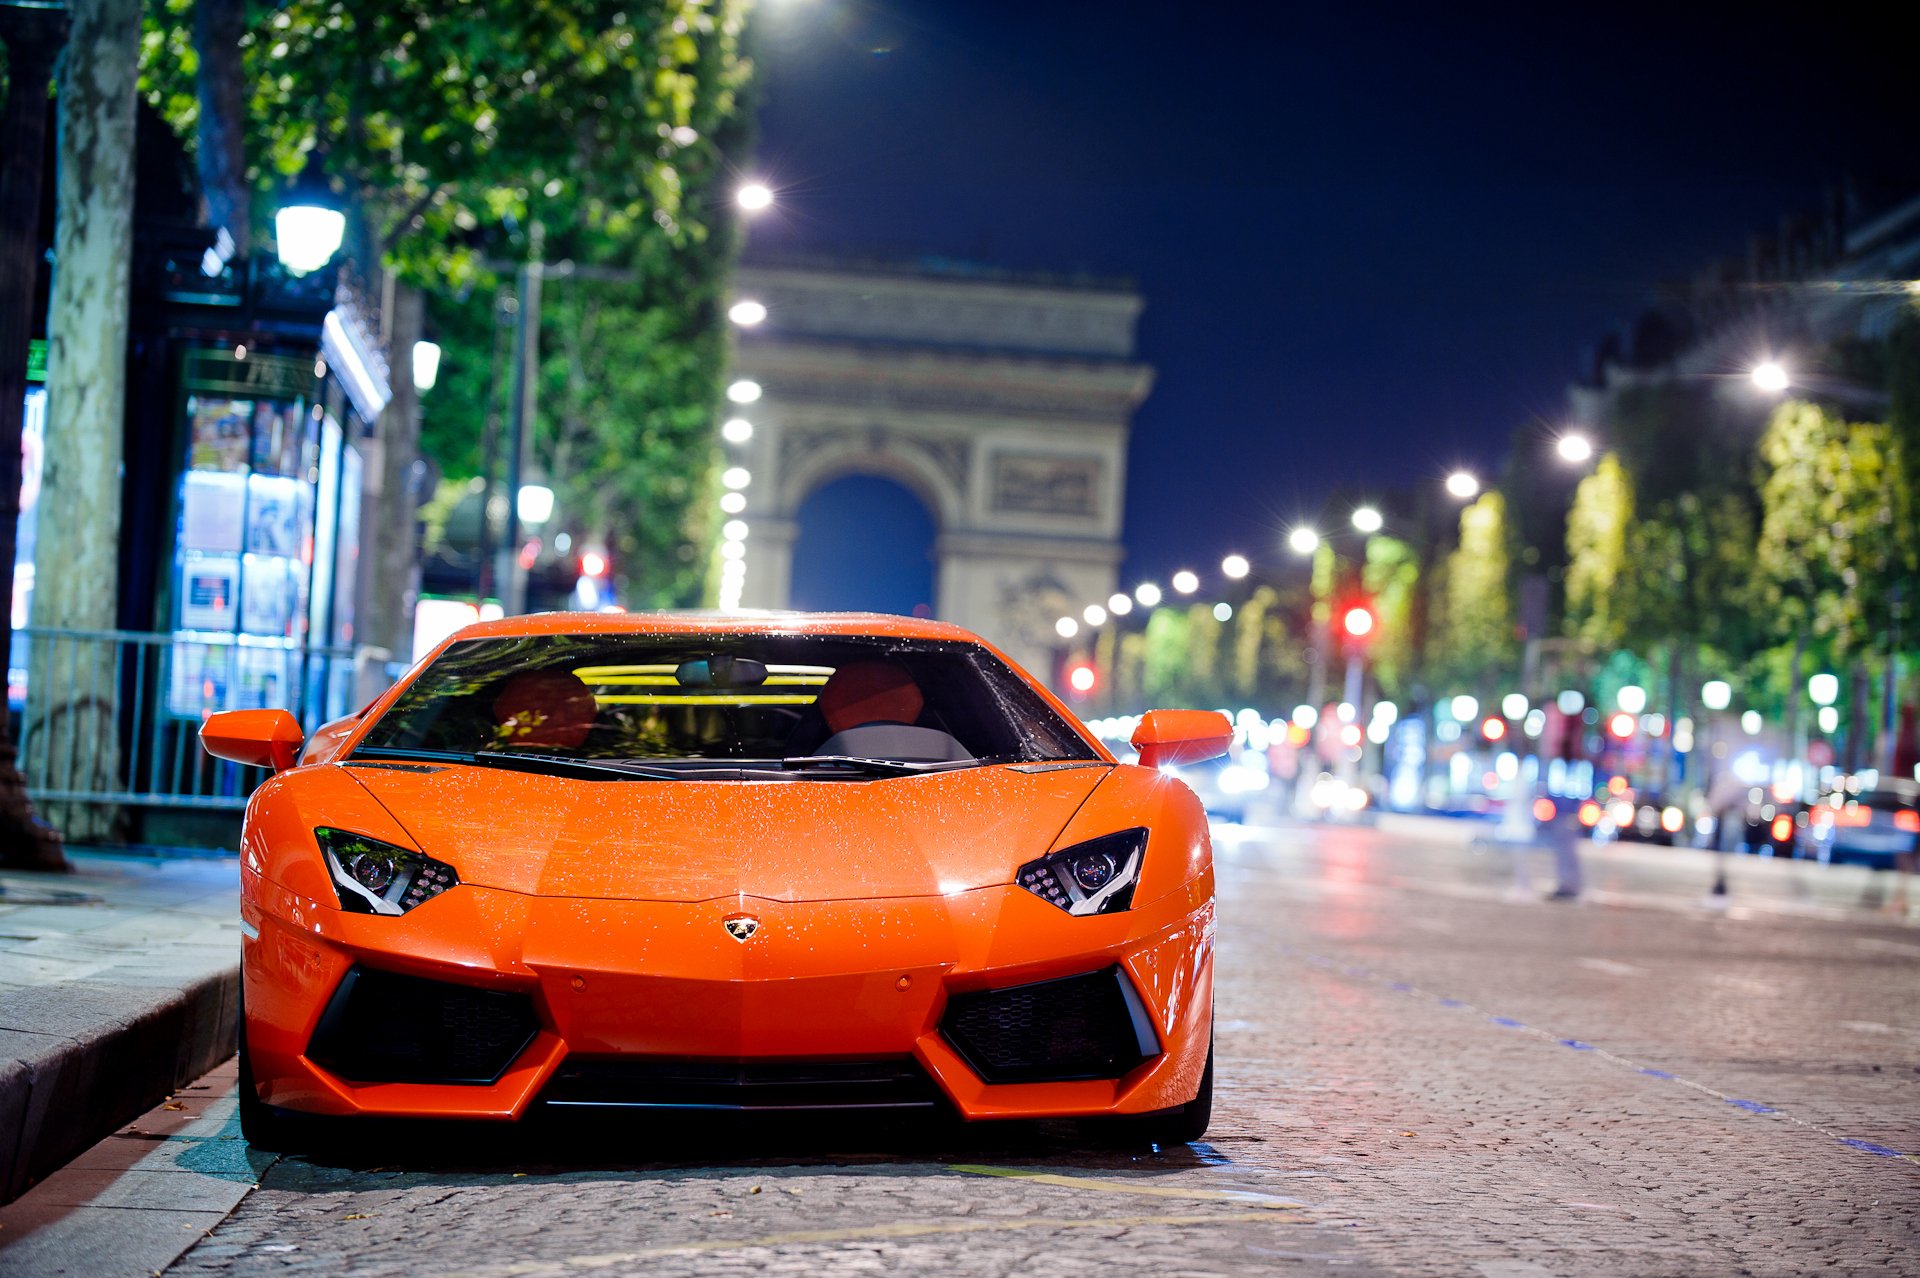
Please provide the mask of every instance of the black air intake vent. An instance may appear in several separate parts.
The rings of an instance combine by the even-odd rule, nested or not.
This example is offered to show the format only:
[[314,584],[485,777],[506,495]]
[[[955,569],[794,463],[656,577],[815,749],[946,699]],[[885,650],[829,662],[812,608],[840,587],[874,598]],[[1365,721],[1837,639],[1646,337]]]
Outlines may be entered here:
[[1038,983],[951,996],[940,1025],[944,1037],[984,1080],[990,1083],[1115,1079],[1160,1053],[1158,1040],[1143,1003],[1120,967],[1116,966],[1098,972]]
[[562,1107],[599,1107],[764,1112],[852,1109],[922,1109],[937,1106],[941,1097],[929,1078],[911,1058],[849,1062],[746,1062],[645,1058],[573,1057],[564,1062],[540,1097],[545,1104]]
[[539,1030],[532,1003],[528,995],[483,989],[357,967],[349,970],[321,1018],[306,1055],[318,1065],[351,1082],[422,1082],[484,1085],[496,1082]]

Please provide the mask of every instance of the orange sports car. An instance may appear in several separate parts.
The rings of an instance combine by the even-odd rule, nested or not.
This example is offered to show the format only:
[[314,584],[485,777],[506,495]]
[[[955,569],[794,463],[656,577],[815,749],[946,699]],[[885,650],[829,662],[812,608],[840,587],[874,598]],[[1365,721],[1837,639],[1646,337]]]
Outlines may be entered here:
[[350,1116],[516,1120],[540,1110],[596,1108],[731,1111],[942,1109],[972,1120],[1066,1117],[1109,1121],[1131,1137],[1168,1144],[1200,1137],[1211,1112],[1214,878],[1206,819],[1192,792],[1156,768],[1224,751],[1232,726],[1216,712],[1152,711],[1134,739],[1142,766],[1120,766],[1065,706],[988,644],[953,625],[873,615],[545,615],[476,624],[453,635],[365,710],[303,738],[283,710],[213,714],[201,734],[215,756],[274,769],[249,802],[242,841],[243,979],[240,1114],[249,1141],[284,1148]]

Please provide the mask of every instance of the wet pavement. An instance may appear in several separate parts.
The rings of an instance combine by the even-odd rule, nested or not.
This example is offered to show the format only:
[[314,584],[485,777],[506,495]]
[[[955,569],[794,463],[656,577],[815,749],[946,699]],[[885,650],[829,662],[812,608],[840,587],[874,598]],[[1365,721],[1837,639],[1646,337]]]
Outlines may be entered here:
[[[1217,1109],[1206,1143],[1164,1151],[1096,1147],[1066,1128],[1011,1133],[912,1128],[853,1118],[805,1128],[599,1126],[555,1134],[476,1129],[391,1134],[346,1152],[252,1162],[260,1186],[166,1273],[420,1275],[1028,1273],[1536,1275],[1911,1273],[1920,1204],[1920,928],[1874,909],[1878,897],[1812,912],[1710,907],[1696,854],[1644,849],[1590,863],[1596,899],[1571,904],[1515,894],[1507,855],[1346,828],[1222,832]],[[238,1141],[214,1100],[196,1140]]]

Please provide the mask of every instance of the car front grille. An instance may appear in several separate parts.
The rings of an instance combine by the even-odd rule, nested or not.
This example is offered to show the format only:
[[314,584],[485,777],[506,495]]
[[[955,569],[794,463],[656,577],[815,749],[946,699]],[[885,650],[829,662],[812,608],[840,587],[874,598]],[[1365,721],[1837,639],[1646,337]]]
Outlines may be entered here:
[[495,1083],[538,1032],[538,1023],[530,996],[356,967],[349,971],[322,1015],[306,1055],[318,1065],[353,1083],[420,1082],[483,1085]]
[[748,1113],[848,1109],[928,1109],[939,1105],[941,1095],[915,1061],[906,1057],[874,1061],[754,1062],[591,1056],[567,1058],[540,1097],[548,1106],[704,1110]]
[[940,1023],[943,1036],[980,1077],[990,1083],[1116,1079],[1159,1053],[1159,1044],[1146,1009],[1121,967],[1115,966],[1097,972],[1038,983],[952,995]]

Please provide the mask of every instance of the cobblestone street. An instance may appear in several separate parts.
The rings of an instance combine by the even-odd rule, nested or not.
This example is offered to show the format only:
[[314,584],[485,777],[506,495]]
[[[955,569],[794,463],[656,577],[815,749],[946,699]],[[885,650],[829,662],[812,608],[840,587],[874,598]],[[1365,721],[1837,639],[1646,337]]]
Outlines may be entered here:
[[1162,1152],[1092,1149],[1066,1131],[1017,1135],[881,1129],[847,1121],[823,1130],[681,1129],[663,1136],[619,1128],[572,1146],[480,1130],[428,1148],[413,1136],[346,1157],[281,1158],[234,1213],[172,1268],[169,1274],[562,1275],[581,1273],[1279,1273],[1531,1275],[1911,1272],[1920,1219],[1920,933],[1890,917],[1821,918],[1701,907],[1696,854],[1673,852],[1672,869],[1605,869],[1600,904],[1512,899],[1507,858],[1354,829],[1222,832],[1217,1111],[1206,1144]]

